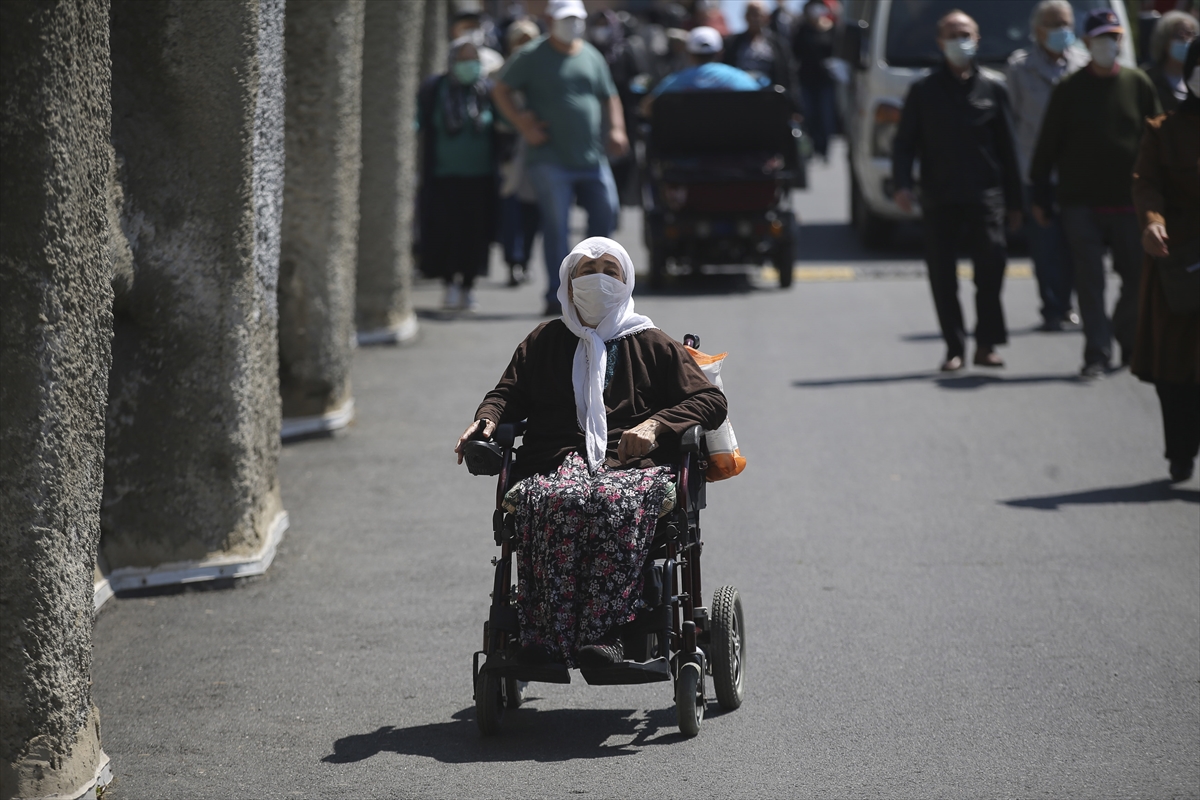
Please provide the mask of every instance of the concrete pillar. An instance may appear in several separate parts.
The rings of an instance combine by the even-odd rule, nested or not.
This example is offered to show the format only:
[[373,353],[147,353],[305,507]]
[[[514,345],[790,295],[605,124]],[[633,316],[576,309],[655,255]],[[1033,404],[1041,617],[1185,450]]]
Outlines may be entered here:
[[422,79],[445,72],[448,54],[449,14],[450,6],[449,0],[427,0],[425,5],[422,52],[421,75]]
[[350,422],[353,410],[350,380],[353,352],[358,223],[359,178],[361,163],[361,89],[364,0],[288,0],[286,12],[286,155],[279,290],[280,387],[284,437],[341,428]]
[[128,297],[118,298],[108,412],[102,548],[114,590],[259,573],[268,566],[285,525],[276,472],[280,440],[277,286],[284,155],[283,0],[220,2],[116,0],[112,7],[113,135],[123,192],[121,217],[134,265]]
[[90,689],[93,574],[98,539],[104,443],[104,415],[113,321],[106,197],[111,160],[109,146],[110,92],[108,0],[6,0],[0,4],[0,234],[0,798],[78,796],[106,779],[107,759],[100,747],[99,720]]
[[367,4],[363,62],[362,162],[357,295],[357,324],[359,344],[396,343],[412,340],[417,335],[417,322],[411,301],[413,273],[413,215],[417,172],[415,131],[416,95],[419,84],[425,0],[374,0]]

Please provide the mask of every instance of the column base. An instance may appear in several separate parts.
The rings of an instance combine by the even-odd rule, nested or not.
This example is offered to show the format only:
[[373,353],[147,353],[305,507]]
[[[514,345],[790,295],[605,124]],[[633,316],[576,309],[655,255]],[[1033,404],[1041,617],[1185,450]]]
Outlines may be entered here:
[[293,438],[334,431],[347,427],[354,418],[354,400],[352,396],[346,399],[340,406],[333,410],[320,415],[286,418],[282,419],[281,438],[286,441]]
[[234,556],[220,555],[198,560],[167,563],[152,567],[122,567],[111,571],[107,576],[111,591],[117,593],[161,586],[199,582],[227,578],[248,577],[263,574],[269,567],[275,556],[278,545],[289,525],[287,511],[280,511],[272,522],[261,548],[251,556]]
[[357,332],[357,344],[361,346],[383,344],[406,344],[415,340],[419,331],[418,321],[414,312],[400,323],[391,327]]
[[93,705],[87,723],[77,732],[75,742],[70,751],[63,756],[48,752],[40,740],[44,737],[35,737],[29,744],[25,757],[16,762],[0,765],[5,796],[27,800],[77,800],[112,781],[111,761],[100,747],[99,712]]

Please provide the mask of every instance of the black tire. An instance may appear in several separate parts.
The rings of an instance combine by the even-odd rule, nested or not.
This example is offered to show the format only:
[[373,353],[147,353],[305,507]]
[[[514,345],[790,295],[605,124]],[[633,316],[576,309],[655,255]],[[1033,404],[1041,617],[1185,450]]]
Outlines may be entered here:
[[705,705],[700,666],[691,661],[681,665],[675,684],[677,716],[680,732],[686,737],[693,737],[698,734],[703,720]]
[[794,274],[794,263],[792,242],[789,238],[777,246],[772,256],[772,264],[779,274],[779,285],[781,289],[790,288],[793,282]]
[[882,249],[890,242],[893,226],[891,221],[871,212],[867,206],[859,187],[857,177],[851,172],[851,220],[853,228],[864,246],[871,249]]
[[513,710],[518,708],[524,703],[527,682],[518,680],[514,678],[507,678],[505,681],[505,706],[507,710]]
[[710,655],[715,694],[719,706],[724,710],[735,710],[742,704],[744,695],[745,637],[744,616],[738,590],[732,586],[721,586],[713,596],[711,611]]
[[476,684],[476,717],[478,726],[482,735],[491,736],[499,732],[504,712],[504,700],[502,686],[502,680],[486,671],[479,673]]

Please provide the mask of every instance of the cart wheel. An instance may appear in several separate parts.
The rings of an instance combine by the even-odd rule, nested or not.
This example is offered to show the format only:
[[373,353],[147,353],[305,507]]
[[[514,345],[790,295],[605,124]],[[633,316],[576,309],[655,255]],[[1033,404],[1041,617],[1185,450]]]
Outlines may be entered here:
[[790,287],[793,282],[794,261],[792,244],[790,239],[777,246],[772,258],[772,264],[778,272],[780,288],[785,289]]
[[511,710],[519,708],[524,703],[527,682],[518,680],[514,678],[505,678],[505,708]]
[[718,704],[724,710],[735,710],[742,704],[744,695],[745,636],[743,611],[738,590],[732,586],[722,586],[713,596],[711,615],[711,656],[714,687]]
[[681,733],[687,737],[697,736],[704,715],[705,703],[700,666],[692,661],[681,665],[675,686],[678,723]]
[[499,732],[504,710],[504,699],[502,693],[502,680],[486,670],[479,674],[476,685],[476,718],[481,734],[488,736],[494,735]]

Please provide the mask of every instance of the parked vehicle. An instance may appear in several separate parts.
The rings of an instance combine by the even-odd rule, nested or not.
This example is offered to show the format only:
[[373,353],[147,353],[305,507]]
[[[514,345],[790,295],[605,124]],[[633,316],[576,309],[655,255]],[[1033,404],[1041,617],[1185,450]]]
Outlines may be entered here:
[[[1030,17],[1039,0],[847,0],[837,53],[848,64],[849,81],[840,87],[839,106],[848,147],[851,186],[850,219],[861,241],[870,248],[886,245],[896,221],[920,218],[919,210],[907,215],[892,200],[891,150],[908,87],[942,61],[935,34],[937,20],[950,11],[958,8],[978,21],[981,37],[977,60],[983,66],[1002,71],[1009,56],[1018,49],[1034,46],[1030,38]],[[1090,10],[1109,6],[1128,27],[1123,1],[1119,0],[1071,0],[1078,27]],[[1119,61],[1123,66],[1134,67],[1133,36],[1124,36]]]

